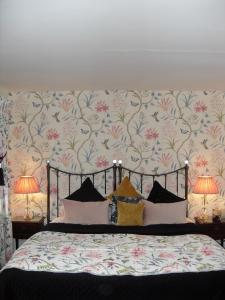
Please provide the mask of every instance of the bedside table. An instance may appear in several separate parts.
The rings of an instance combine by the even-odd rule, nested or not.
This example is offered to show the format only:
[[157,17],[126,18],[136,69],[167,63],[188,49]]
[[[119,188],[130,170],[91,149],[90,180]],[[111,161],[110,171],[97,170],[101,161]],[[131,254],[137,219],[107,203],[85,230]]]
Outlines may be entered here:
[[16,250],[18,247],[18,243],[19,239],[27,239],[37,232],[41,231],[44,225],[44,217],[36,217],[30,220],[24,220],[24,218],[22,217],[16,217],[12,218],[12,224],[13,238],[15,238],[16,242]]
[[220,240],[222,247],[225,237],[225,222],[222,222],[218,223],[195,223],[196,228],[198,232],[199,233],[207,235],[211,237],[216,240]]

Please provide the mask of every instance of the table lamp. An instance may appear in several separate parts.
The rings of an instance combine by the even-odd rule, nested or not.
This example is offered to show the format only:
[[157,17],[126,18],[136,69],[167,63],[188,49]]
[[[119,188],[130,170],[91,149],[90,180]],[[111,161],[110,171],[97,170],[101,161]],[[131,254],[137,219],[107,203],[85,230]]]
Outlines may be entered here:
[[18,194],[26,194],[26,213],[24,217],[25,220],[31,220],[32,218],[29,214],[29,196],[27,195],[40,192],[40,188],[39,184],[37,180],[34,176],[20,176],[18,180],[16,182],[14,188],[14,192]]
[[207,219],[206,212],[206,204],[207,194],[217,194],[218,192],[218,188],[216,183],[213,177],[211,176],[199,176],[198,175],[197,180],[193,189],[193,193],[198,194],[203,194],[203,218],[206,219]]

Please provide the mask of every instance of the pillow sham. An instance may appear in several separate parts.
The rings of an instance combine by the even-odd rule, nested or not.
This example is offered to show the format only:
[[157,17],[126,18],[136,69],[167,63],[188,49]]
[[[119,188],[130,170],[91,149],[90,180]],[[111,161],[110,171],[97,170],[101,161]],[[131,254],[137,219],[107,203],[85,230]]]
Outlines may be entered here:
[[147,200],[152,202],[155,203],[171,203],[175,202],[184,201],[184,199],[177,196],[171,192],[166,189],[162,187],[158,181],[154,181],[153,187],[148,196]]
[[143,220],[144,204],[143,202],[135,203],[128,203],[120,201],[119,200],[117,204],[118,212],[118,216],[117,225],[134,226],[139,226],[143,225]]
[[112,199],[112,196],[127,196],[134,197],[141,196],[136,190],[132,184],[131,183],[128,177],[126,176],[121,182],[120,184],[114,192],[107,196],[109,197],[106,198],[111,199]]
[[67,199],[63,199],[62,202],[63,202],[64,210],[64,217],[63,221],[64,223],[85,224],[108,224],[108,214],[109,200],[92,202],[78,201],[72,201]]
[[118,201],[129,203],[138,203],[142,197],[140,196],[135,197],[123,196],[117,196],[113,195],[112,197],[112,201],[109,207],[109,212],[111,208],[111,212],[110,219],[111,223],[117,223],[117,218],[118,214],[117,209],[117,205]]
[[153,203],[149,201],[145,200],[143,200],[144,206],[144,225],[157,224],[171,224],[182,223],[186,223],[186,211],[187,201],[185,200],[174,203]]
[[100,201],[104,201],[105,199],[97,190],[94,186],[90,178],[88,176],[83,183],[82,182],[81,187],[71,194],[64,199],[70,200],[74,200],[84,202],[91,202]]

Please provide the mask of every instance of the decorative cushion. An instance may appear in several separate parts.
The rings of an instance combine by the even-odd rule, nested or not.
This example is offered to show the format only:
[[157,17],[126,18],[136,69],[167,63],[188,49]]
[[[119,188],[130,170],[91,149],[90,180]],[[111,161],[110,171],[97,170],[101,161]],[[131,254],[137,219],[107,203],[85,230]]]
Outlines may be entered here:
[[112,193],[106,198],[111,199],[112,199],[112,196],[127,196],[134,197],[141,196],[136,190],[132,184],[131,183],[128,177],[126,176],[122,181],[115,191]]
[[144,225],[157,224],[169,224],[182,223],[186,223],[186,211],[187,201],[185,200],[173,203],[153,203],[149,201],[145,200],[143,200],[144,206],[145,206],[144,211]]
[[142,197],[142,196],[133,197],[125,196],[114,196],[113,194],[112,198],[112,202],[110,206],[111,210],[111,217],[110,219],[111,223],[117,223],[117,216],[118,214],[117,209],[117,205],[118,201],[120,201],[128,203],[138,203]]
[[171,192],[161,186],[158,181],[154,181],[153,187],[147,199],[148,200],[154,203],[171,203],[175,202],[184,201],[184,199],[177,196]]
[[85,224],[108,224],[108,212],[109,200],[92,202],[83,201],[83,202],[64,199],[65,200],[62,200],[64,208],[64,216],[63,221],[64,223]]
[[88,178],[87,177],[83,183],[82,183],[80,188],[65,198],[65,199],[70,200],[74,200],[84,202],[91,202],[100,201],[104,201],[105,199],[97,190],[94,186],[92,182],[89,177]]
[[118,214],[117,225],[139,225],[139,226],[143,225],[143,219],[144,203],[142,202],[136,203],[128,203],[120,201],[118,201],[117,206],[118,210]]

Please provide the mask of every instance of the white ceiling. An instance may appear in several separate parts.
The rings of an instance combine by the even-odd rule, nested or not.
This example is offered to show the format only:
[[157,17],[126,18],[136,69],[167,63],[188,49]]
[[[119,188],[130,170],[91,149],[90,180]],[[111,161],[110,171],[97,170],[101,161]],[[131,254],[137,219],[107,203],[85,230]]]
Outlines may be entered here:
[[18,0],[0,0],[0,86],[15,89],[68,89],[72,88],[83,89],[126,88],[149,89],[225,89],[225,0]]

